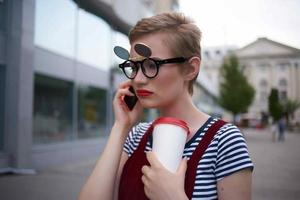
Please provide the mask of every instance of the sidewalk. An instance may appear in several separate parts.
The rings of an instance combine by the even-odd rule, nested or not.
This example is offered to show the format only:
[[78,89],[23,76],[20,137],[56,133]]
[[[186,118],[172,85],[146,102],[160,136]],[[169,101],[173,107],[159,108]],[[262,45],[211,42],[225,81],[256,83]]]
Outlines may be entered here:
[[83,162],[70,164],[42,171],[38,171],[37,175],[0,175],[0,199],[3,200],[76,200],[79,191],[82,185],[91,171],[95,163],[95,158],[91,159]]
[[[249,150],[255,166],[253,176],[253,200],[296,200],[300,199],[300,149],[299,145],[300,141],[300,134],[287,134],[285,143],[271,142],[271,134],[266,130],[261,130],[247,129],[242,132],[244,132],[249,148]],[[0,175],[0,200],[75,200],[82,185],[91,171],[95,163],[97,158],[87,159],[78,163],[74,163],[42,171],[39,171],[37,175]]]
[[300,133],[294,133],[286,134],[286,142],[272,142],[270,130],[249,130],[244,130],[245,135],[251,156],[255,165],[253,176],[253,200],[300,200],[300,149]]

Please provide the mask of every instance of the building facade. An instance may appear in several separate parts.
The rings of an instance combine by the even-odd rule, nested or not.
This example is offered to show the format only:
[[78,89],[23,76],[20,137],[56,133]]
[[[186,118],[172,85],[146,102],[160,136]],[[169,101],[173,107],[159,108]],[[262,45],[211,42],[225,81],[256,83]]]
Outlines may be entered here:
[[[112,120],[111,102],[112,94],[112,80],[111,69],[115,67],[118,61],[113,54],[112,47],[118,45],[129,47],[127,36],[129,29],[139,18],[155,14],[160,1],[133,0],[127,1],[57,0],[46,1],[42,0],[1,0],[0,5],[0,172],[12,172],[31,173],[33,169],[48,167],[64,162],[77,160],[83,157],[99,154],[108,134],[109,124]],[[169,1],[170,5],[164,5],[164,11],[175,8],[178,1]]]
[[218,97],[219,92],[220,76],[220,69],[223,63],[225,57],[229,55],[234,52],[237,48],[233,46],[220,46],[216,47],[205,47],[202,53],[202,64],[201,69],[205,74],[206,75],[208,80],[209,80],[209,85],[214,88]]
[[[279,99],[283,102],[289,99],[300,102],[300,50],[293,47],[282,44],[267,38],[258,38],[256,41],[236,51],[238,58],[246,76],[253,87],[255,88],[256,92],[255,98],[253,103],[249,109],[247,116],[250,118],[260,119],[262,113],[268,113],[268,98],[273,87],[279,90]],[[300,122],[300,113],[299,109],[294,119],[296,122]]]
[[[203,53],[202,65],[201,70],[206,73],[206,78],[212,88],[213,87],[219,94],[220,74],[220,69],[225,57],[233,53],[237,55],[244,74],[245,74],[250,83],[254,88],[256,92],[253,104],[249,108],[248,112],[240,117],[253,123],[252,125],[259,123],[262,119],[263,115],[268,113],[268,98],[273,87],[279,90],[279,99],[283,102],[289,99],[300,102],[300,68],[300,50],[296,48],[282,44],[278,42],[265,38],[260,38],[252,43],[242,48],[238,49],[235,47],[216,47],[204,48]],[[300,109],[298,109],[293,119],[294,123],[300,122]]]

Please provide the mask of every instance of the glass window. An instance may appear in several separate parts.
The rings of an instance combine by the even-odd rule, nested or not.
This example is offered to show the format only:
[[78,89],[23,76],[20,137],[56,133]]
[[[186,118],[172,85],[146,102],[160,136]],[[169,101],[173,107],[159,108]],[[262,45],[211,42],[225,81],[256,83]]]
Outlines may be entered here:
[[281,102],[283,102],[287,101],[288,97],[287,95],[287,91],[283,90],[281,91],[279,91],[279,98]]
[[278,64],[279,69],[282,71],[286,71],[286,70],[290,65],[290,64],[286,62],[282,62]]
[[5,2],[7,1],[1,2],[0,0],[0,30],[5,30],[5,20],[6,22],[5,18],[6,20],[5,15]]
[[38,143],[42,143],[59,142],[69,140],[72,138],[72,96],[73,84],[70,82],[49,77],[43,75],[35,74],[34,91],[34,107],[33,130],[33,141],[36,145]]
[[259,85],[260,89],[264,89],[263,90],[267,89],[268,84],[266,80],[264,79],[262,79],[259,83]]
[[81,85],[78,89],[78,138],[88,138],[102,136],[105,134],[106,122],[106,112],[107,114],[106,105],[106,101],[107,97],[106,90],[98,88],[87,86]]
[[3,150],[4,140],[4,108],[5,92],[4,93],[5,87],[5,67],[0,65],[0,151]]
[[49,1],[41,0],[36,0],[35,19],[35,28],[34,41],[35,45],[42,47],[51,51],[53,51],[68,57],[74,57],[75,41],[75,28],[76,16],[77,8],[75,3],[69,0],[53,0]]
[[95,16],[83,10],[80,10],[78,20],[78,48],[77,46],[78,52],[78,60],[87,64],[93,66],[100,68],[107,71],[110,67],[112,54],[113,53],[112,46],[112,32],[109,25],[104,21],[98,17]]
[[284,79],[280,79],[279,82],[279,86],[280,88],[284,87],[282,88],[286,87],[287,87],[287,80],[283,78]]
[[261,63],[260,62],[259,67],[261,71],[266,71],[266,70],[268,66],[268,64],[266,63]]

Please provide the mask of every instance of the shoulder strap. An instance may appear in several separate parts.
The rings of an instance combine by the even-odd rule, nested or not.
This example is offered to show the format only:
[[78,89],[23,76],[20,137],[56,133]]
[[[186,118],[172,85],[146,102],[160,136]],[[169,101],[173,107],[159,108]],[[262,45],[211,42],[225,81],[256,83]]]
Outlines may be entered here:
[[144,186],[141,179],[142,175],[143,175],[141,171],[142,166],[147,165],[149,165],[149,163],[144,152],[145,147],[148,139],[151,134],[153,129],[153,125],[151,125],[144,134],[141,139],[137,148],[133,153],[128,159],[124,165],[120,180],[119,191],[119,200],[146,200],[147,198],[144,191]]
[[226,122],[220,119],[214,123],[207,131],[193,153],[187,164],[187,169],[185,181],[185,191],[189,199],[193,198],[192,197],[196,175],[198,164],[209,145],[217,132]]

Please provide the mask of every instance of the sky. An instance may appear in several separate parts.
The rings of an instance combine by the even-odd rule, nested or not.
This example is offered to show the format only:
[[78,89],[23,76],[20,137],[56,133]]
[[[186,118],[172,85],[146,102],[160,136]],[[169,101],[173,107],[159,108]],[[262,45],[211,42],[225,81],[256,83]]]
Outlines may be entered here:
[[264,37],[300,49],[300,0],[219,0],[179,0],[180,10],[195,20],[202,32],[202,46],[207,47],[212,47],[228,45],[232,46],[241,47],[245,46],[260,37]]

